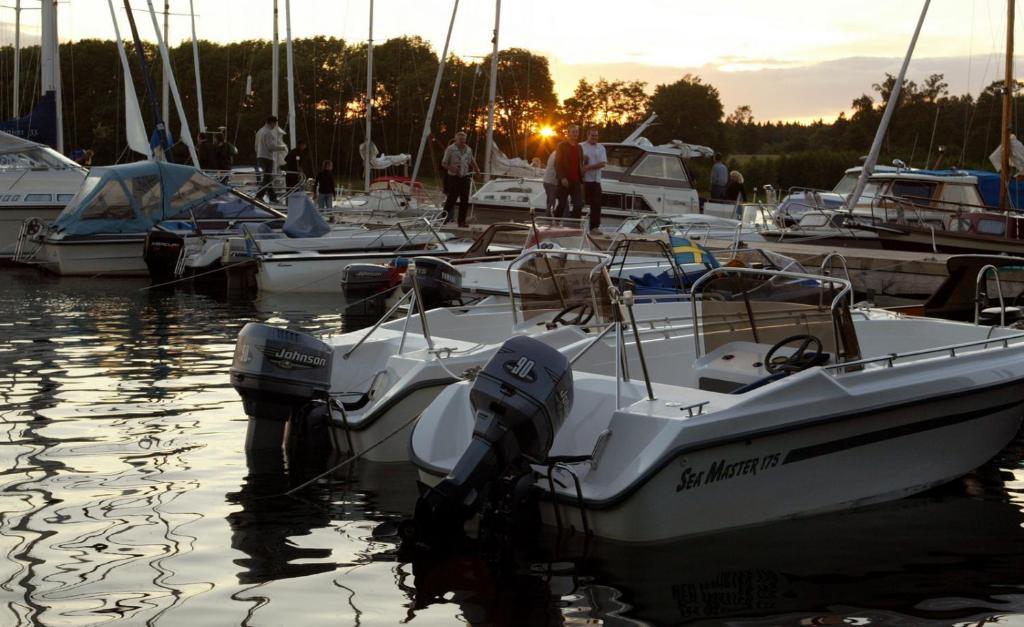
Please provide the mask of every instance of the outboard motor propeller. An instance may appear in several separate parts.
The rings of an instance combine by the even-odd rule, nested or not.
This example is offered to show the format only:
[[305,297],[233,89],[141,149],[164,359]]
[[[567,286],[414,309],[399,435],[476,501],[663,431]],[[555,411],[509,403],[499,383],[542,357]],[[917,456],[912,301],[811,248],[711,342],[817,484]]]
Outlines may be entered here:
[[474,433],[469,446],[450,473],[435,487],[426,489],[417,502],[415,514],[415,536],[428,542],[460,537],[465,522],[478,512],[518,515],[516,509],[537,479],[530,464],[540,462],[547,457],[557,432],[571,409],[573,398],[573,383],[570,363],[564,354],[532,338],[519,336],[507,340],[478,375],[470,391],[470,401],[475,411]]
[[231,383],[242,398],[244,410],[249,417],[246,445],[247,453],[262,450],[280,450],[284,444],[285,426],[291,420],[293,437],[307,427],[299,423],[300,418],[314,418],[324,423],[329,414],[326,402],[331,380],[333,352],[330,346],[318,339],[309,335],[260,323],[247,323],[239,333],[230,372]]

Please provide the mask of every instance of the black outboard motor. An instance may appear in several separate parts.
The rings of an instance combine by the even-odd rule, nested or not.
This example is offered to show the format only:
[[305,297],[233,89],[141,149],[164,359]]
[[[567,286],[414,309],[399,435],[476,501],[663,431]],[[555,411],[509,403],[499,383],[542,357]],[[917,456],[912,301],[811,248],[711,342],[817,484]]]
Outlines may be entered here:
[[406,274],[402,283],[402,290],[405,294],[413,289],[412,281],[414,276],[419,285],[420,294],[423,298],[422,309],[424,311],[435,308],[452,306],[461,302],[462,286],[462,275],[456,268],[449,263],[436,257],[422,256],[415,259],[413,266]]
[[401,280],[401,274],[408,262],[403,258],[399,258],[399,262],[394,265],[368,264],[353,264],[346,267],[342,273],[341,286],[346,303],[343,314],[342,330],[346,332],[360,329],[373,324],[384,315],[388,298],[390,294],[389,289],[399,284]]
[[483,509],[509,511],[530,490],[536,478],[530,464],[539,462],[547,457],[555,436],[572,406],[573,386],[571,367],[567,358],[557,350],[532,338],[520,336],[508,339],[478,375],[470,391],[470,400],[476,414],[473,437],[468,448],[447,477],[434,487],[426,490],[418,500],[415,515],[415,535],[427,541],[458,537],[466,520]]
[[291,420],[295,428],[297,419],[319,416],[323,419],[327,416],[326,398],[330,387],[333,353],[329,345],[309,335],[260,323],[247,323],[239,333],[230,374],[231,383],[241,397],[249,422],[246,440],[246,451],[282,449],[285,425]]

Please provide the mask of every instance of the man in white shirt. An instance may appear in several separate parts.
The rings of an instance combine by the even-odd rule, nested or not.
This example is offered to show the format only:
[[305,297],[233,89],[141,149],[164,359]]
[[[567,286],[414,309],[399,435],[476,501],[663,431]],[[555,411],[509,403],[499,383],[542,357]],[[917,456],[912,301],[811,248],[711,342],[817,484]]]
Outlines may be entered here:
[[543,184],[546,195],[546,210],[550,215],[557,204],[558,182],[556,167],[556,161],[557,151],[552,151],[548,158],[543,178]]
[[589,129],[587,141],[581,145],[584,163],[583,170],[583,194],[590,209],[590,230],[595,230],[600,227],[602,202],[601,171],[607,164],[607,156],[605,147],[598,142],[598,131],[594,129]]
[[466,132],[459,131],[455,134],[454,142],[447,147],[443,155],[441,163],[447,174],[447,196],[444,206],[449,222],[453,219],[454,208],[457,201],[459,207],[457,224],[461,227],[468,226],[467,221],[469,192],[472,173],[479,171],[471,150],[466,143]]
[[257,131],[255,139],[255,147],[257,159],[257,166],[261,173],[257,198],[263,198],[272,202],[277,202],[277,198],[273,188],[273,174],[276,170],[278,161],[289,149],[283,142],[277,127],[277,118],[269,115],[264,126]]

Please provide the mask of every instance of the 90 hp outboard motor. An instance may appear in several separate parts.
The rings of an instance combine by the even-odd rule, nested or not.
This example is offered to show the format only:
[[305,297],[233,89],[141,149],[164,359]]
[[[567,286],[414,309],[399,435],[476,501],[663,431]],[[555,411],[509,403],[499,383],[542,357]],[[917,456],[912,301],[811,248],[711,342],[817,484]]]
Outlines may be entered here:
[[304,426],[296,424],[300,417],[327,416],[327,394],[330,387],[333,352],[329,345],[309,335],[258,323],[247,323],[239,333],[230,374],[231,383],[242,398],[244,410],[250,419],[246,439],[246,451],[281,449],[283,444],[284,428],[291,418],[293,429]]
[[557,432],[572,407],[573,381],[569,360],[557,350],[532,338],[519,336],[507,340],[478,375],[470,391],[470,400],[475,412],[474,432],[470,445],[447,477],[434,487],[426,490],[418,500],[415,515],[415,535],[427,541],[458,537],[466,520],[481,510],[515,519],[523,513],[521,505],[526,501],[536,477],[529,464],[546,459]]
[[424,298],[420,309],[424,311],[435,308],[452,306],[461,302],[462,286],[462,275],[455,267],[443,260],[435,257],[424,256],[415,258],[413,266],[406,274],[402,282],[402,293],[407,293],[413,289],[413,277],[419,283],[420,295]]

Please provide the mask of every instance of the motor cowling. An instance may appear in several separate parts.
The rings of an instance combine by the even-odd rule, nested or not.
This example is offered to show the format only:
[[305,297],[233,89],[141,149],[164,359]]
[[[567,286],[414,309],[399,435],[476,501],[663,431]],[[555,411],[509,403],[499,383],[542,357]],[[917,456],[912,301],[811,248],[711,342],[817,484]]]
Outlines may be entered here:
[[417,503],[416,524],[418,532],[438,536],[461,532],[462,524],[481,509],[485,499],[502,500],[503,495],[487,494],[496,485],[515,486],[532,485],[531,463],[538,463],[547,458],[555,437],[571,408],[573,399],[573,381],[570,363],[564,355],[555,349],[532,338],[519,336],[507,340],[477,376],[470,391],[470,401],[475,413],[474,432],[469,446],[452,470],[438,485],[425,491]]
[[255,419],[285,422],[298,409],[315,399],[324,398],[330,387],[333,351],[329,345],[310,335],[259,323],[249,323],[239,332],[230,373],[231,384],[241,396],[246,414]]
[[413,279],[418,282],[420,293],[423,299],[422,309],[427,310],[435,308],[453,306],[461,301],[462,289],[462,275],[453,265],[439,258],[427,256],[417,257],[403,279],[402,286],[402,291],[406,293],[413,289]]

